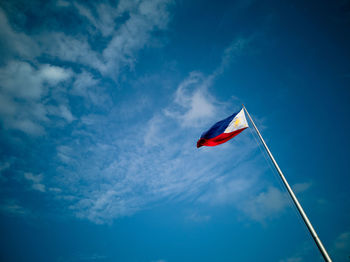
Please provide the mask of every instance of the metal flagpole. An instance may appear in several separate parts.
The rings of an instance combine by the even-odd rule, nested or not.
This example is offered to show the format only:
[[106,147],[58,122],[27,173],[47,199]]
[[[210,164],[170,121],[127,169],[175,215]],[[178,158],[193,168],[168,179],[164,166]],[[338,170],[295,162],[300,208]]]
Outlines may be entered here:
[[277,163],[273,156],[264,140],[247,110],[243,104],[243,107],[249,118],[254,127],[254,128],[258,135],[265,148],[280,176],[287,190],[298,210],[300,214],[315,242],[325,261],[329,262],[333,262],[332,261],[313,227],[303,209],[291,188],[288,183]]

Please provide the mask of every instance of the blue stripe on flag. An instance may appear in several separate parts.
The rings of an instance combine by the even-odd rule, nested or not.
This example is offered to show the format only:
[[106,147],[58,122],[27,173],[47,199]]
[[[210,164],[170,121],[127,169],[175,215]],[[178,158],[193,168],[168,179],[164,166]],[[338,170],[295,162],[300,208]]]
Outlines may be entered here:
[[213,138],[223,133],[229,124],[232,120],[240,111],[236,113],[235,113],[232,115],[223,120],[220,121],[215,124],[207,131],[202,134],[201,137],[202,138],[208,139]]

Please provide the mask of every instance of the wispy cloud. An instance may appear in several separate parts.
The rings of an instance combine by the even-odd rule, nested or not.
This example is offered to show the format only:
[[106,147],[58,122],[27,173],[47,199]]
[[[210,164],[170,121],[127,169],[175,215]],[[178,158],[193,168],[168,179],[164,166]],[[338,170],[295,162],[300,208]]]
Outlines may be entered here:
[[243,55],[247,55],[248,52],[249,54],[249,47],[252,42],[253,42],[254,38],[253,36],[252,36],[244,38],[245,37],[239,37],[233,40],[225,50],[222,56],[221,62],[220,64],[211,75],[212,78],[217,76],[221,74],[235,61],[241,56]]
[[336,249],[341,250],[350,250],[350,230],[339,235],[335,241],[334,245]]
[[11,58],[12,56],[22,58],[32,58],[40,54],[40,49],[37,43],[29,36],[22,32],[15,31],[10,25],[6,15],[0,7],[0,39],[2,40],[3,50],[6,50],[6,52],[2,51],[1,53],[4,58]]
[[[242,200],[242,194],[244,195],[255,183],[255,178],[250,177],[245,170],[246,167],[244,163],[243,166],[244,167],[234,168],[234,174],[228,174],[224,176],[221,176],[213,180],[208,190],[198,198],[198,202],[208,203],[212,205],[235,205],[239,206],[239,204]],[[239,159],[237,162],[240,163]]]
[[297,183],[292,186],[293,190],[296,194],[299,193],[301,193],[305,191],[309,190],[312,185],[312,182],[304,182],[302,183]]
[[56,3],[57,6],[60,7],[66,7],[70,6],[70,2],[63,0],[58,0]]
[[0,163],[0,175],[1,173],[1,172],[7,169],[11,166],[11,163],[9,162],[3,162],[5,163]]
[[300,256],[292,256],[294,257],[285,258],[287,259],[280,260],[280,262],[300,262],[304,261],[302,257]]
[[199,126],[203,121],[207,121],[212,118],[215,114],[217,109],[216,107],[214,98],[210,95],[207,89],[210,84],[210,80],[199,72],[191,72],[189,76],[184,80],[180,84],[177,89],[175,95],[174,103],[172,107],[166,108],[164,111],[166,115],[175,118],[180,121],[183,126]]
[[46,187],[45,186],[42,182],[43,178],[43,175],[41,174],[35,175],[31,173],[24,173],[24,178],[31,183],[31,187],[32,189],[37,191],[44,192],[46,191]]
[[333,244],[333,246],[331,250],[334,255],[334,258],[338,260],[336,261],[345,261],[349,258],[350,250],[350,231],[345,231],[338,235]]
[[258,195],[245,203],[243,210],[250,216],[254,219],[258,221],[262,221],[267,218],[272,218],[277,215],[280,215],[283,210],[287,207],[289,203],[286,194],[281,192],[281,191],[274,187],[270,187],[264,192],[259,193]]
[[[223,52],[221,61],[209,75],[199,71],[192,71],[181,81],[176,80],[176,89],[166,94],[170,102],[150,114],[142,114],[148,102],[146,98],[137,100],[136,113],[138,117],[133,122],[127,121],[125,115],[132,115],[120,104],[116,104],[104,89],[105,84],[116,85],[123,71],[133,70],[139,52],[152,44],[156,31],[166,30],[171,18],[169,11],[173,1],[163,0],[146,0],[142,1],[119,1],[118,5],[58,2],[61,10],[70,10],[90,25],[86,28],[71,28],[71,32],[48,32],[44,30],[31,35],[15,31],[8,21],[5,14],[1,13],[7,36],[19,45],[27,42],[37,51],[29,55],[21,46],[14,48],[11,59],[6,59],[0,70],[0,112],[1,122],[6,130],[19,130],[27,134],[36,135],[46,134],[47,129],[67,127],[53,133],[49,146],[56,149],[56,158],[52,159],[54,170],[44,176],[40,172],[25,173],[24,178],[31,188],[64,203],[66,213],[98,223],[108,223],[119,217],[127,216],[161,202],[174,201],[192,201],[197,204],[222,205],[233,205],[255,219],[260,203],[273,213],[280,211],[284,205],[279,191],[272,188],[265,192],[258,187],[252,190],[259,180],[260,171],[250,171],[259,160],[255,153],[256,145],[250,136],[241,136],[232,142],[211,150],[194,148],[199,135],[198,130],[204,131],[213,121],[232,113],[232,109],[227,110],[227,104],[216,100],[211,91],[216,79],[227,70],[231,63],[247,52],[251,38],[238,38],[233,40]],[[241,207],[244,195],[247,190],[258,197],[250,200],[245,209]],[[224,169],[229,162],[232,170]],[[76,29],[85,30],[83,35]],[[83,100],[81,104],[72,102]],[[65,138],[55,140],[60,135]]]
[[[349,230],[345,230],[345,231],[339,234],[329,246],[329,247],[325,246],[329,254],[334,261],[346,261],[349,259],[350,249],[350,232]],[[309,261],[307,258],[313,249],[311,245],[312,244],[314,243],[307,243],[309,244],[304,244],[297,253],[288,258],[282,260],[279,262]],[[320,258],[321,260],[321,254],[320,256],[319,254]]]
[[[264,222],[266,220],[272,219],[278,216],[282,215],[286,208],[291,207],[292,202],[289,196],[286,191],[283,191],[275,187],[271,186],[270,187],[256,195],[254,195],[243,202],[242,206],[242,210],[249,216],[255,220],[260,222]],[[310,182],[306,182],[302,183],[298,183],[293,185],[292,187],[295,193],[301,193],[307,191],[311,187],[312,183]]]
[[186,220],[191,221],[197,223],[202,223],[207,222],[211,220],[211,216],[209,215],[204,215],[194,211],[193,212],[189,212],[191,213],[186,217]]
[[100,79],[96,78],[93,74],[86,71],[82,71],[81,73],[77,74],[73,83],[73,88],[69,92],[74,96],[79,96],[84,98],[88,108],[90,105],[102,107],[111,105],[110,97],[108,95],[106,91],[101,83]]
[[44,132],[42,125],[43,122],[49,122],[49,114],[60,116],[69,121],[73,120],[73,117],[65,104],[58,106],[48,105],[45,101],[50,94],[50,89],[57,85],[70,79],[73,73],[70,70],[55,66],[44,64],[37,68],[26,62],[11,61],[4,67],[0,69],[0,120],[5,128],[20,130],[28,134],[34,135],[38,135]]
[[[85,65],[97,70],[103,75],[108,76],[116,80],[122,68],[127,68],[132,69],[136,61],[138,52],[145,47],[152,39],[152,32],[156,30],[165,30],[170,20],[170,17],[168,9],[172,1],[166,0],[152,0],[148,1],[121,1],[116,7],[103,4],[95,4],[93,8],[75,2],[74,5],[79,14],[88,20],[94,28],[92,34],[99,33],[107,39],[107,45],[94,48],[90,45],[86,36],[72,37],[60,32],[47,34],[38,37],[39,41],[44,47],[43,51],[48,54],[59,59]],[[116,19],[122,19],[123,23],[116,25]]]
[[60,262],[74,262],[93,261],[106,261],[110,258],[107,256],[96,253],[90,254],[80,254],[80,253],[70,257],[60,257],[55,261]]
[[309,259],[309,255],[314,251],[315,251],[314,247],[314,243],[313,243],[309,241],[305,241],[305,242],[299,244],[298,247],[297,251],[294,254],[280,260],[279,262],[299,262],[310,261]]
[[214,97],[210,94],[209,89],[213,84],[213,81],[227,70],[231,63],[236,60],[236,58],[247,53],[248,47],[252,40],[249,38],[237,38],[232,41],[224,51],[220,63],[211,74],[206,75],[198,71],[191,72],[188,77],[183,80],[179,85],[175,94],[173,106],[166,109],[165,110],[166,115],[175,118],[184,126],[194,126],[192,127],[203,125],[204,122],[210,120],[219,110],[223,111],[223,104],[216,101]]
[[96,5],[96,9],[92,10],[82,4],[77,3],[79,2],[74,2],[73,4],[74,6],[78,11],[80,15],[84,17],[89,21],[96,31],[96,32],[100,32],[104,37],[111,35],[114,31],[116,25],[115,24],[115,20],[117,16],[121,14],[118,11],[118,9],[112,6],[107,5],[103,3]]
[[[116,117],[113,112],[104,118],[94,116],[84,119],[83,123],[92,142],[73,140],[69,143],[58,147],[58,157],[64,164],[60,168],[63,177],[59,179],[61,186],[79,196],[70,203],[70,209],[79,217],[88,219],[96,223],[105,223],[122,216],[127,216],[159,202],[174,201],[194,200],[198,203],[227,204],[239,204],[231,200],[233,196],[237,196],[256,182],[257,171],[254,176],[249,175],[249,167],[241,162],[257,148],[251,138],[246,136],[241,138],[245,146],[233,153],[232,148],[239,146],[235,144],[224,145],[214,151],[204,150],[199,151],[194,147],[199,134],[193,126],[203,128],[211,121],[218,110],[225,111],[223,104],[216,101],[209,91],[213,78],[198,72],[192,72],[187,78],[180,82],[174,93],[169,96],[174,98],[172,103],[168,105],[148,119],[141,118],[133,124],[121,125],[108,120]],[[225,161],[230,161],[234,167],[230,175],[223,169]],[[234,161],[224,157],[229,151]],[[76,183],[82,183],[87,186],[76,188]],[[193,220],[200,217],[192,215]],[[208,162],[211,157],[216,160]]]
[[[88,5],[75,2],[71,4],[64,1],[58,1],[58,6],[73,9],[93,26],[94,30],[87,30],[87,34],[79,34],[72,36],[64,32],[48,32],[44,30],[35,34],[28,34],[24,31],[19,31],[21,27],[14,28],[10,23],[4,11],[0,9],[0,25],[1,50],[8,50],[2,57],[2,66],[0,70],[0,116],[3,126],[7,129],[19,130],[31,135],[41,135],[45,133],[44,122],[48,123],[52,115],[63,118],[68,124],[76,119],[70,108],[69,101],[62,95],[57,94],[61,84],[75,78],[71,96],[81,96],[94,105],[102,105],[108,103],[108,97],[98,85],[101,74],[118,80],[120,71],[124,68],[132,69],[136,60],[138,52],[145,47],[152,41],[152,32],[159,30],[165,30],[170,19],[168,8],[172,2],[167,0],[151,0],[149,1],[121,1],[114,6],[103,3]],[[101,38],[105,38],[104,45],[92,46],[91,39]],[[55,65],[59,61],[60,65],[64,62],[72,62],[74,67],[64,67]],[[85,69],[97,70],[100,74],[93,75]],[[43,59],[50,62],[42,63]],[[70,29],[74,31],[74,26]]]
[[27,209],[20,205],[21,204],[17,201],[12,199],[7,199],[9,200],[5,200],[0,203],[0,212],[1,212],[7,215],[16,216],[26,216],[31,215],[31,212]]

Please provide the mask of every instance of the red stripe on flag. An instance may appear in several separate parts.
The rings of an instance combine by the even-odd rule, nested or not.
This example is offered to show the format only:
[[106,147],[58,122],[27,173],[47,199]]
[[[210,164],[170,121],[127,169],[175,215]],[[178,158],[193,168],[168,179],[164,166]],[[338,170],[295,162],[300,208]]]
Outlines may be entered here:
[[243,128],[230,133],[223,133],[213,138],[208,139],[202,138],[197,141],[197,148],[201,147],[202,146],[215,146],[226,142],[240,133],[247,128]]

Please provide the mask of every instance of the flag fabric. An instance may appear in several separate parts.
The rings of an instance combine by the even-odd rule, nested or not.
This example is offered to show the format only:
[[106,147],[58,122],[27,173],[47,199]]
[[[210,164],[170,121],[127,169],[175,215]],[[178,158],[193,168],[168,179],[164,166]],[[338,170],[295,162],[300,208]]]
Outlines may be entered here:
[[248,124],[245,115],[243,107],[239,112],[235,113],[227,118],[216,123],[207,131],[202,134],[200,139],[197,142],[197,148],[204,146],[215,146],[226,142],[240,133],[245,129],[248,128]]

